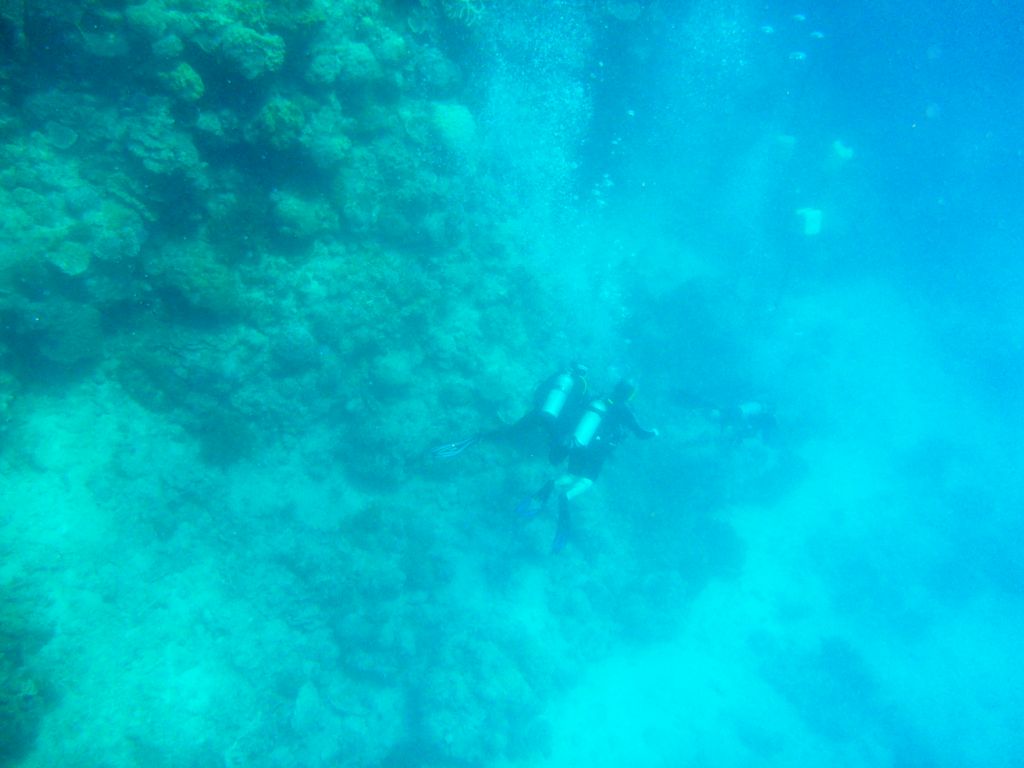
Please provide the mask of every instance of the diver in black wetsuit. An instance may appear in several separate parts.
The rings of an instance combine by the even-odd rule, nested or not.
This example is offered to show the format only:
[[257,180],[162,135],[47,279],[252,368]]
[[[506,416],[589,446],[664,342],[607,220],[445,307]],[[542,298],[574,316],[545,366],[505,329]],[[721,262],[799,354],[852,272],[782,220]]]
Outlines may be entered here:
[[773,408],[763,402],[751,400],[726,408],[715,409],[711,415],[717,420],[721,434],[734,443],[739,443],[747,439],[759,439],[769,445],[775,438],[778,426],[777,419]]
[[703,413],[708,420],[717,424],[720,436],[730,443],[740,443],[748,439],[758,439],[767,444],[774,442],[778,432],[778,422],[774,407],[769,403],[759,400],[747,400],[733,405],[722,405],[686,391],[680,390],[674,393],[677,400],[684,407]]
[[569,440],[567,472],[560,477],[549,481],[530,497],[521,503],[518,510],[521,516],[531,517],[543,509],[553,491],[558,490],[559,513],[556,533],[551,552],[559,552],[567,544],[571,528],[569,503],[587,491],[598,476],[605,462],[619,444],[631,433],[644,440],[658,436],[658,430],[641,427],[629,404],[637,388],[631,379],[622,379],[609,396],[591,401],[584,410]]
[[505,439],[528,446],[534,435],[543,435],[548,449],[548,457],[551,464],[559,464],[568,453],[567,438],[583,413],[588,386],[586,378],[587,370],[585,366],[574,363],[563,371],[553,375],[539,385],[535,391],[531,410],[517,421],[507,426],[482,435],[486,438]]
[[555,465],[565,458],[567,452],[566,439],[582,413],[588,388],[586,377],[588,370],[584,365],[574,363],[544,380],[534,392],[532,408],[517,421],[473,436],[463,440],[434,447],[431,452],[435,458],[452,458],[481,440],[508,440],[515,443],[527,444],[538,434],[543,436],[549,450],[549,461]]

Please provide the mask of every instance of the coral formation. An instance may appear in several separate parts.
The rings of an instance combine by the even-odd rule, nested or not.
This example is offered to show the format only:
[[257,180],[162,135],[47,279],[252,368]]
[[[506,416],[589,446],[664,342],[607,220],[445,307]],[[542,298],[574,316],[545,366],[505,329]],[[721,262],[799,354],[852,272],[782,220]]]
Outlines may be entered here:
[[477,24],[485,10],[486,5],[483,0],[440,0],[440,6],[445,16],[450,19],[471,26]]
[[32,657],[49,637],[38,616],[40,609],[39,597],[23,582],[17,581],[0,581],[0,766],[13,765],[31,749],[37,735],[47,704],[45,693],[45,683],[31,667]]
[[[389,764],[420,748],[440,765],[532,754],[544,747],[537,716],[547,691],[538,643],[495,622],[474,635],[445,633],[444,626],[473,624],[474,604],[432,605],[457,578],[450,557],[461,535],[451,498],[421,510],[406,500],[438,494],[423,463],[424,444],[439,434],[477,429],[521,402],[549,353],[536,330],[550,319],[540,283],[522,267],[530,245],[496,226],[514,195],[488,176],[478,101],[445,37],[478,24],[484,6],[477,2],[269,2],[158,0],[45,4],[33,8],[21,56],[5,63],[0,85],[19,90],[20,109],[0,108],[0,355],[0,452],[13,443],[30,467],[59,467],[63,454],[17,432],[16,403],[43,395],[54,381],[74,382],[123,399],[113,412],[139,410],[171,431],[176,450],[195,452],[190,468],[143,461],[145,441],[112,451],[111,465],[88,479],[98,514],[110,514],[112,530],[159,538],[140,564],[199,552],[222,561],[232,598],[276,617],[261,636],[262,651],[217,609],[187,619],[237,649],[231,672],[251,696],[244,721],[196,740],[194,749],[135,724],[84,751],[96,762],[128,764],[166,754],[187,761],[266,766],[339,760],[358,766]],[[30,747],[45,709],[38,678],[19,659],[0,648],[6,742],[20,753]],[[216,485],[275,451],[311,482],[344,489],[313,503],[286,482],[242,503]],[[86,600],[152,612],[154,603],[119,605],[134,589],[97,573]],[[194,663],[173,676],[198,711],[216,697],[199,693],[204,672]],[[185,712],[174,728],[203,730],[202,716]],[[21,22],[20,9],[0,5],[4,23]]]
[[162,74],[161,80],[170,92],[179,99],[186,102],[196,102],[204,95],[205,87],[202,79],[198,74],[187,62],[180,62],[170,71]]
[[221,34],[219,42],[219,50],[227,62],[236,69],[247,79],[252,80],[279,69],[285,61],[285,43],[280,36],[272,34],[263,34],[237,23],[228,26]]

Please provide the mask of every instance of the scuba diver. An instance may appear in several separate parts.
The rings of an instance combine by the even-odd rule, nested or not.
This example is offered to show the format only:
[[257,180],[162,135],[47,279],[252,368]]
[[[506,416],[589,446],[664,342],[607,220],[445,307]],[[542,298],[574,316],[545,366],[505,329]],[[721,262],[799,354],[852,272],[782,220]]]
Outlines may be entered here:
[[658,436],[658,429],[643,428],[628,404],[636,393],[636,383],[630,379],[622,379],[615,387],[610,395],[592,400],[586,407],[569,439],[566,448],[568,459],[567,471],[560,477],[548,481],[531,496],[520,503],[517,511],[521,517],[533,517],[544,509],[553,491],[558,491],[558,518],[555,537],[551,549],[552,553],[560,552],[568,541],[571,531],[570,503],[588,490],[598,476],[605,462],[620,443],[631,433],[644,440]]
[[587,379],[588,367],[578,363],[574,363],[543,381],[534,391],[532,408],[519,420],[456,442],[444,444],[430,449],[434,458],[444,459],[453,458],[482,440],[495,439],[505,439],[515,442],[527,442],[538,433],[543,435],[549,448],[549,459],[552,464],[558,464],[566,455],[565,438],[580,416],[588,389]]
[[736,444],[750,438],[759,439],[768,445],[773,441],[778,425],[773,408],[763,402],[751,400],[730,407],[717,409],[711,413],[718,423],[721,434]]
[[758,439],[767,444],[772,443],[776,437],[778,425],[775,409],[771,404],[761,400],[747,400],[737,404],[721,405],[687,391],[679,390],[674,393],[677,402],[687,408],[703,413],[708,420],[717,425],[719,436],[729,443],[740,443],[748,439]]

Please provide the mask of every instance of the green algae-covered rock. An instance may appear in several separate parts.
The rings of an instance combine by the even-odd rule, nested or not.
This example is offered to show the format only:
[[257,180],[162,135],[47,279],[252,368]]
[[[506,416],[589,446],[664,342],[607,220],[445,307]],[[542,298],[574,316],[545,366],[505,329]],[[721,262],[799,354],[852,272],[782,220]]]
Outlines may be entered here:
[[278,35],[261,33],[240,24],[232,24],[223,33],[220,43],[220,51],[226,61],[236,68],[246,79],[253,80],[268,73],[277,71],[283,64],[286,50],[284,40]]
[[336,43],[330,48],[316,54],[310,64],[307,76],[311,83],[326,84],[338,83],[352,85],[363,85],[373,83],[382,79],[384,73],[373,52],[367,44],[357,41],[347,40]]
[[236,274],[221,262],[215,252],[200,243],[169,244],[145,261],[154,291],[174,310],[186,320],[189,314],[215,320],[238,319],[246,304],[243,288]]
[[354,121],[344,115],[337,97],[332,95],[321,107],[313,111],[302,130],[301,145],[320,169],[338,168],[349,156],[352,148],[352,141],[346,133],[351,130]]
[[264,143],[277,150],[285,150],[293,148],[297,145],[305,123],[305,116],[303,110],[295,101],[279,96],[274,96],[264,104],[246,133],[250,141]]
[[65,274],[71,276],[75,276],[86,272],[91,262],[92,256],[90,249],[81,243],[72,241],[64,241],[54,245],[46,254],[47,260]]
[[138,214],[108,196],[115,186],[108,178],[107,188],[101,192],[83,177],[78,155],[62,153],[51,145],[47,134],[36,133],[21,143],[0,148],[0,158],[5,164],[0,173],[0,206],[5,211],[0,226],[0,274],[14,270],[22,273],[30,263],[48,263],[65,275],[74,276],[87,272],[93,259],[97,257],[115,261],[137,253],[145,236],[145,229]]
[[205,141],[207,145],[223,147],[239,143],[244,139],[241,122],[237,113],[227,108],[214,111],[201,111],[196,119],[195,128],[197,137]]
[[129,5],[124,12],[125,23],[137,33],[151,40],[156,40],[164,36],[168,22],[168,12],[161,0],[146,0],[146,2],[134,5]]
[[206,173],[206,167],[195,145],[191,134],[181,128],[175,119],[168,99],[151,99],[146,110],[136,115],[123,117],[125,139],[124,148],[139,161],[145,170],[159,176],[178,177],[199,188],[206,188],[209,183]]
[[181,57],[185,49],[184,43],[178,35],[174,34],[168,34],[156,40],[152,43],[151,49],[153,54],[157,59],[171,61],[175,60]]
[[[450,179],[430,165],[430,153],[416,150],[415,145],[392,132],[369,144],[355,145],[348,160],[333,180],[331,199],[342,214],[344,223],[354,232],[374,232],[384,241],[407,243],[422,240],[426,232],[426,221],[439,215],[448,207],[450,195]],[[444,226],[435,229],[437,233],[443,233]]]
[[5,212],[4,220],[0,227],[0,272],[9,275],[22,271],[22,267],[29,262],[42,263],[51,259],[62,270],[75,274],[82,272],[88,265],[88,253],[71,253],[72,247],[65,248],[65,243],[74,223],[63,214],[59,196],[50,191],[46,195],[29,188],[19,186],[9,190],[0,188],[0,200]]
[[273,211],[278,233],[299,240],[309,240],[319,235],[336,231],[338,224],[337,215],[326,201],[321,199],[307,199],[282,190],[277,190],[272,194]]
[[377,30],[377,38],[373,45],[373,50],[378,61],[382,64],[393,68],[401,66],[410,58],[410,47],[404,37],[388,27],[380,26]]
[[160,77],[161,81],[174,96],[183,102],[196,102],[204,95],[205,87],[199,74],[186,62],[182,62],[169,72],[162,73]]

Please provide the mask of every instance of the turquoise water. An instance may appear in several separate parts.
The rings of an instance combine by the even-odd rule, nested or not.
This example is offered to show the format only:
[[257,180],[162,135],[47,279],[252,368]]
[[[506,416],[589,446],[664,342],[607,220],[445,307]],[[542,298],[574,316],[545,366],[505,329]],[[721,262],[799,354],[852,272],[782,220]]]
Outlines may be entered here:
[[[175,0],[7,3],[0,10],[0,766],[313,767],[1018,766],[1024,720],[1021,429],[1024,402],[1022,25],[1011,2],[814,4],[533,0]],[[626,435],[588,491],[573,499],[566,547],[552,553],[563,485],[534,516],[520,502],[569,468],[548,463],[549,438],[539,424],[515,425],[571,361],[588,365],[586,404],[629,375],[639,384],[629,408],[659,436]],[[454,457],[430,449],[482,436]],[[575,431],[582,411],[564,417],[558,441]]]

